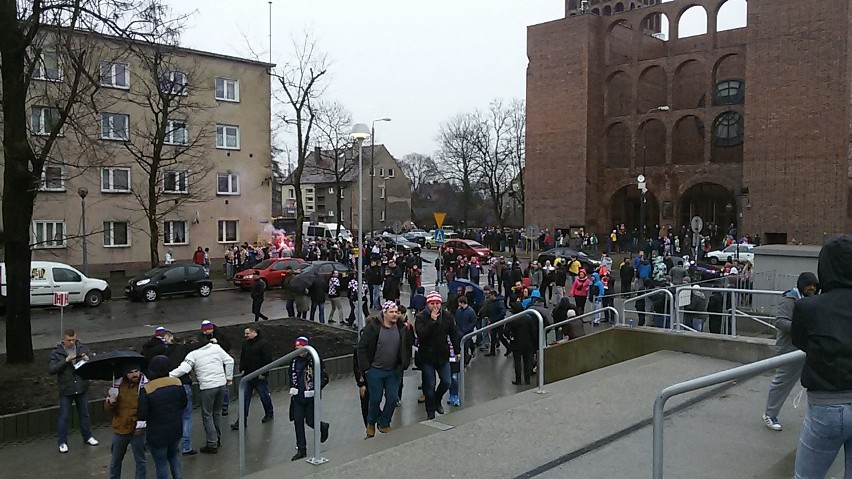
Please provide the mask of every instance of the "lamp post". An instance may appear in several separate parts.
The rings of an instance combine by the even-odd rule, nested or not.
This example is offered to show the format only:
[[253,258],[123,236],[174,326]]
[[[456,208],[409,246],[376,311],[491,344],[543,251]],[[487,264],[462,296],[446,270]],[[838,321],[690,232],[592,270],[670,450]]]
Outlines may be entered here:
[[349,137],[356,141],[358,148],[358,242],[359,252],[357,262],[357,275],[358,287],[356,293],[358,299],[356,303],[356,309],[357,327],[359,331],[363,328],[364,324],[362,300],[363,302],[363,258],[366,252],[364,243],[363,220],[363,141],[371,137],[370,131],[365,124],[354,124]]
[[391,118],[386,117],[374,120],[371,122],[370,136],[371,140],[370,151],[371,156],[370,161],[370,178],[371,182],[370,189],[370,212],[371,218],[370,227],[371,235],[374,230],[375,232],[374,216],[375,212],[374,205],[374,180],[375,176],[374,163],[375,128],[375,122],[390,122]]
[[[645,208],[647,187],[646,186],[646,160],[647,138],[647,123],[643,127],[642,171],[642,174],[637,177],[638,189],[639,187],[641,193],[640,208],[640,226],[639,230],[640,236],[640,249],[644,249],[646,234]],[[660,112],[669,111],[669,106],[663,105],[649,110],[646,115],[656,112]]]
[[78,194],[81,199],[81,226],[82,248],[82,267],[84,275],[88,275],[88,254],[87,247],[86,224],[86,216],[85,199],[88,194],[88,190],[85,188],[78,188]]

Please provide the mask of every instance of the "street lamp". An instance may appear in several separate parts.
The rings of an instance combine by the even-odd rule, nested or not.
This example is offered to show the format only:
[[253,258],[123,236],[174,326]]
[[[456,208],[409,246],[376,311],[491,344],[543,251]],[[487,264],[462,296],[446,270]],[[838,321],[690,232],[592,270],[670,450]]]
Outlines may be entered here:
[[[647,124],[643,124],[643,129],[642,169],[642,174],[638,176],[637,181],[638,185],[637,185],[641,192],[640,209],[640,248],[644,250],[644,244],[646,237],[645,205],[646,201],[646,194],[647,190],[646,183],[646,159],[647,137]],[[649,109],[646,115],[656,112],[662,112],[669,111],[670,107],[665,105]]]
[[358,123],[353,126],[349,137],[356,141],[358,148],[358,202],[358,244],[359,252],[357,262],[357,275],[358,287],[356,293],[358,299],[356,303],[357,310],[356,314],[357,320],[357,327],[359,331],[364,327],[363,308],[362,304],[363,298],[363,258],[365,254],[363,224],[363,141],[371,137],[370,131],[365,124]]
[[87,247],[86,224],[86,216],[85,199],[88,194],[88,190],[82,187],[78,189],[78,194],[81,199],[81,226],[82,248],[82,267],[84,275],[88,275],[88,254]]
[[371,233],[375,231],[374,216],[375,212],[374,205],[374,179],[375,175],[374,162],[375,129],[375,122],[390,122],[391,118],[386,117],[378,119],[372,121],[370,131],[371,145],[370,154],[371,152],[370,173],[371,184],[370,187],[370,213],[371,217],[370,228]]

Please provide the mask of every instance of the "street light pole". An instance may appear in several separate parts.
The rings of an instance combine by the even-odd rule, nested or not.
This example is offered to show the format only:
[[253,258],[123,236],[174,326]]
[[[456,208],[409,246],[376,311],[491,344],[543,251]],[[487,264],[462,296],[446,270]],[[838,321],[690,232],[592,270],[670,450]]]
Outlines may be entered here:
[[[647,121],[643,126],[643,138],[642,161],[642,173],[639,180],[641,197],[640,202],[640,226],[639,230],[640,238],[640,249],[644,249],[645,240],[647,236],[646,233],[645,208],[647,187],[641,184],[647,182],[646,167],[647,131]],[[645,115],[660,111],[669,111],[669,106],[665,105],[650,109]]]
[[375,231],[374,216],[375,212],[374,205],[375,168],[374,163],[375,127],[375,123],[385,121],[390,122],[391,118],[384,117],[379,119],[373,120],[371,124],[370,135],[371,140],[370,151],[371,156],[370,161],[370,178],[371,182],[370,189],[370,232]]
[[358,287],[356,291],[357,300],[355,304],[357,309],[356,315],[358,332],[364,327],[363,308],[362,304],[363,298],[363,260],[366,250],[364,243],[363,220],[363,141],[371,136],[365,124],[354,124],[352,130],[350,137],[356,140],[358,148],[358,213],[358,240],[357,277]]
[[88,255],[87,246],[86,223],[86,214],[85,199],[88,194],[88,190],[85,188],[78,188],[78,194],[81,199],[81,226],[82,248],[82,267],[84,275],[88,275]]

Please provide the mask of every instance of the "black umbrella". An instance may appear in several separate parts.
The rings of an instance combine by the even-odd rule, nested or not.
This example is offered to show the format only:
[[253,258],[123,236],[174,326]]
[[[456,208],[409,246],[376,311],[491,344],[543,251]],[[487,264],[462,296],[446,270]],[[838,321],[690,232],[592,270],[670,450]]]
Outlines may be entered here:
[[91,357],[88,361],[76,369],[76,373],[84,379],[97,380],[112,380],[123,375],[122,368],[128,364],[136,364],[140,369],[140,371],[144,371],[148,362],[144,356],[137,352],[131,351],[113,351]]
[[301,273],[291,280],[290,285],[289,285],[292,291],[297,293],[304,294],[305,290],[309,289],[317,277],[315,273]]

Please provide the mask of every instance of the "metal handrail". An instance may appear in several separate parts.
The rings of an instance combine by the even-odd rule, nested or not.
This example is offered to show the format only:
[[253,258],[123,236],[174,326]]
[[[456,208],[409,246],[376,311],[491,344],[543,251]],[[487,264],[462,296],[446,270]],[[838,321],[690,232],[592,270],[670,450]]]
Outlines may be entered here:
[[[630,302],[635,303],[635,301],[653,296],[662,292],[668,296],[669,304],[669,313],[661,313],[665,316],[669,316],[670,329],[674,328],[676,305],[673,293],[668,288],[663,287],[651,290],[650,290],[635,297],[626,299],[622,302],[620,319],[624,319],[626,317],[623,313],[627,311],[638,313],[640,311],[626,309],[627,303]],[[649,312],[643,310],[642,314],[648,314]],[[651,312],[651,314],[662,314],[660,313],[655,313]]]
[[545,327],[545,332],[555,329],[568,323],[572,321],[599,314],[604,311],[610,311],[614,313],[616,317],[616,324],[620,323],[620,313],[616,308],[609,306],[600,309],[579,315],[574,316],[565,320],[561,321]]
[[272,369],[289,362],[306,351],[311,354],[313,362],[315,379],[314,410],[314,455],[306,461],[311,464],[318,465],[328,462],[328,459],[320,456],[321,438],[321,403],[322,375],[320,355],[312,346],[303,346],[249,374],[242,377],[239,384],[238,396],[239,406],[239,477],[245,476],[245,404],[244,400],[246,383],[268,372]]
[[653,479],[662,479],[663,475],[664,406],[671,397],[729,381],[751,376],[782,366],[795,363],[804,359],[806,354],[802,351],[795,351],[781,355],[690,380],[664,388],[658,395],[654,403],[653,418],[653,454],[652,475]]
[[[731,301],[730,308],[722,313],[713,313],[707,312],[708,315],[716,315],[731,316],[731,336],[737,336],[737,318],[739,312],[739,315],[775,329],[774,326],[757,318],[753,315],[743,314],[738,308],[738,294],[760,294],[776,296],[783,295],[783,292],[771,290],[755,290],[735,288],[721,288],[685,286],[677,286],[675,296],[679,299],[681,291],[688,290],[694,290],[711,292],[730,293]],[[681,324],[680,309],[680,305],[676,304],[673,310],[674,315],[677,319],[677,323]]]
[[459,401],[464,404],[465,397],[465,367],[464,363],[465,357],[465,351],[464,342],[468,339],[514,320],[518,319],[524,316],[532,314],[538,319],[539,325],[539,338],[537,364],[538,387],[535,392],[541,394],[548,393],[544,388],[544,348],[545,340],[544,319],[540,313],[532,309],[528,309],[510,316],[464,335],[461,339],[460,344],[461,356],[460,354],[461,365],[458,379],[459,387]]

